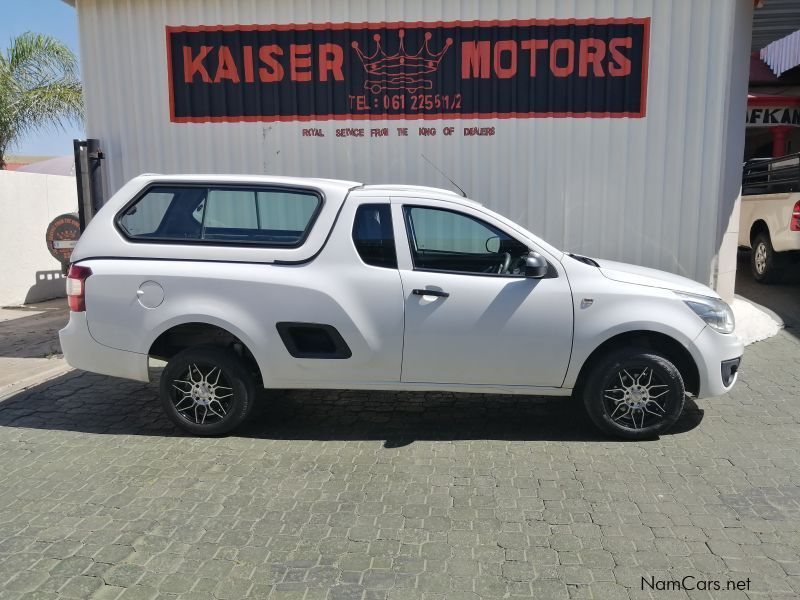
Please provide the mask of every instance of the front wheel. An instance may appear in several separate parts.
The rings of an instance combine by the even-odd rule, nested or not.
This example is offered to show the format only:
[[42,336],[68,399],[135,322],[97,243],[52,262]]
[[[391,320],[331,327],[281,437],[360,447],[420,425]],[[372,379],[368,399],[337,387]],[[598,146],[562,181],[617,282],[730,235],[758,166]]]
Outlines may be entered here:
[[183,350],[170,359],[161,376],[160,397],[167,416],[179,427],[195,435],[220,435],[230,432],[246,420],[252,411],[255,397],[255,386],[253,377],[235,353],[209,345]]
[[685,389],[683,380],[676,366],[666,358],[651,350],[630,348],[615,352],[595,365],[589,374],[583,393],[584,404],[591,419],[600,430],[615,437],[635,440],[652,438],[668,430],[680,416],[684,407]]

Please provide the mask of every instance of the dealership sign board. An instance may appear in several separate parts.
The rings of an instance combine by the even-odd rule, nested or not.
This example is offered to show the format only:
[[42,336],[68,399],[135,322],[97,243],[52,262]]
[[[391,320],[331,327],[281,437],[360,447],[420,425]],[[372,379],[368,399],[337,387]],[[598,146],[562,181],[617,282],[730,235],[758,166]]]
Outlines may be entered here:
[[440,23],[361,23],[286,25],[168,26],[166,32],[171,121],[175,122],[302,121],[337,119],[402,119],[572,117],[644,117],[646,110],[650,19],[618,19],[480,21]]
[[783,125],[800,126],[800,108],[792,107],[765,107],[761,108],[748,108],[746,118],[746,124],[749,126],[776,126]]

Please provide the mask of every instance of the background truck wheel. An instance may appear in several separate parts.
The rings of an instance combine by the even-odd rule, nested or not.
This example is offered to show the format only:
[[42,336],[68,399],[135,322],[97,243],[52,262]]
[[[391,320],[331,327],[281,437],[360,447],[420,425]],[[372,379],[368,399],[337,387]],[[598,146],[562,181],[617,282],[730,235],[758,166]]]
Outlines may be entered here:
[[676,367],[664,357],[648,349],[627,348],[613,353],[595,365],[590,372],[583,390],[583,398],[586,409],[594,424],[602,431],[615,437],[635,440],[652,438],[668,430],[680,416],[684,405],[685,391],[683,379]]
[[752,274],[755,280],[761,283],[770,283],[776,281],[780,274],[778,262],[778,258],[772,246],[768,232],[760,232],[754,238],[752,245],[751,258],[750,262]]
[[255,387],[253,377],[236,354],[217,347],[202,346],[183,350],[170,360],[162,373],[160,385],[160,396],[164,410],[175,424],[185,430],[196,435],[220,435],[230,432],[246,420],[252,411],[255,398]]

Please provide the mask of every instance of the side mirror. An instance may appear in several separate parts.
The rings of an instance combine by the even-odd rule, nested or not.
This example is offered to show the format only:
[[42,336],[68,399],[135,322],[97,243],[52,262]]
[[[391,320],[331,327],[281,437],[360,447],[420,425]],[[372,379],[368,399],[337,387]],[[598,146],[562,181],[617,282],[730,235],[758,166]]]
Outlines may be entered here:
[[549,266],[546,260],[537,252],[533,251],[525,258],[525,276],[529,278],[534,278],[539,279],[544,277],[548,272]]

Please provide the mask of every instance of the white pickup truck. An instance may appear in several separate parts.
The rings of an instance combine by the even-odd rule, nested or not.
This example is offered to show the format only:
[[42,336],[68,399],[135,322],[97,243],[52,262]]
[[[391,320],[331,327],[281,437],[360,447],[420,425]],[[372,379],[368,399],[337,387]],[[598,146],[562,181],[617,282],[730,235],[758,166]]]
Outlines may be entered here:
[[628,438],[647,438],[666,431],[680,416],[686,392],[699,397],[723,394],[734,385],[743,348],[734,331],[733,313],[712,289],[688,279],[656,270],[564,253],[516,224],[473,201],[446,190],[402,185],[364,185],[356,182],[260,176],[147,176],[129,181],[94,217],[73,252],[67,284],[71,320],[59,335],[67,361],[75,367],[108,375],[148,381],[148,357],[168,361],[160,380],[161,401],[168,416],[181,427],[198,435],[218,435],[232,430],[250,415],[257,389],[326,388],[580,396],[595,424],[607,433]]
[[740,217],[739,246],[751,249],[750,265],[752,274],[755,280],[762,283],[769,283],[777,281],[785,269],[796,263],[800,257],[800,155],[791,155],[774,159],[756,159],[745,162]]

